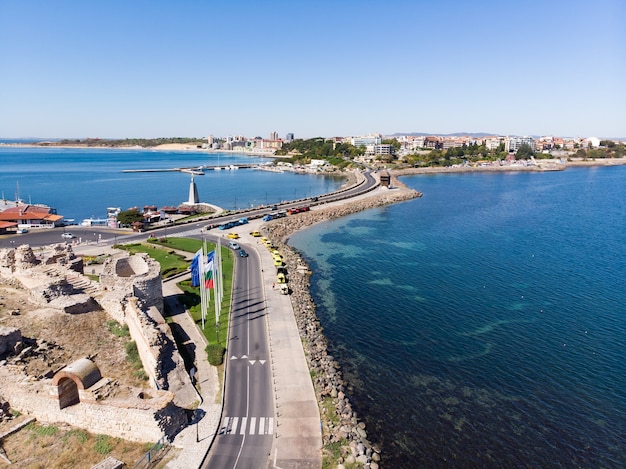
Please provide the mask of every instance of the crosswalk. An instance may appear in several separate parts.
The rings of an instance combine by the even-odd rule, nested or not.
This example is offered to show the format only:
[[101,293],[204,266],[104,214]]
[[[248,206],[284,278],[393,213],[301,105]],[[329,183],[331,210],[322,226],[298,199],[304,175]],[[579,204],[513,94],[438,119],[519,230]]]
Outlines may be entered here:
[[274,427],[274,417],[224,417],[220,430],[219,435],[272,435]]

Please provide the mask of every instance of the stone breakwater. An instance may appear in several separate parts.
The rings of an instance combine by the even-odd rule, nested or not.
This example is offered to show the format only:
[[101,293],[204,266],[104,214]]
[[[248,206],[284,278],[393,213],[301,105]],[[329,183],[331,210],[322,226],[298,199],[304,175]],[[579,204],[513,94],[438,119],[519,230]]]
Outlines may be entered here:
[[292,292],[291,299],[296,320],[307,359],[320,409],[323,428],[323,444],[326,449],[333,443],[344,442],[341,456],[337,462],[340,469],[344,464],[358,464],[373,469],[379,469],[381,448],[368,440],[364,422],[359,421],[357,414],[353,409],[346,391],[347,384],[342,377],[340,366],[328,352],[328,344],[322,327],[316,315],[316,307],[310,293],[309,271],[304,260],[298,252],[287,244],[289,236],[293,233],[317,223],[373,208],[419,197],[421,193],[407,188],[393,177],[392,182],[393,189],[378,189],[375,195],[360,198],[290,217],[269,222],[263,230],[282,253],[289,273],[289,285]]

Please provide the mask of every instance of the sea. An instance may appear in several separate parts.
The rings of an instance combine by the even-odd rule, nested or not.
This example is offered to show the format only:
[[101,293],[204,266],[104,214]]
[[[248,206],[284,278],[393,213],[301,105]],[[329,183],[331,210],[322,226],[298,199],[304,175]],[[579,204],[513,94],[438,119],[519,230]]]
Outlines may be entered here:
[[[289,242],[307,258],[313,271],[311,289],[332,355],[342,367],[354,408],[366,424],[369,439],[381,446],[383,468],[626,468],[626,235],[626,166],[582,168],[540,173],[510,172],[402,176],[401,181],[424,194],[422,198],[370,210],[317,225],[293,235]],[[148,169],[267,162],[263,158],[230,154],[136,150],[23,148],[0,146],[0,190],[8,200],[16,194],[27,201],[51,205],[67,218],[103,217],[110,206],[176,205],[188,199],[190,175],[178,172],[124,173],[124,169]],[[337,189],[343,181],[329,177],[242,169],[233,171],[209,171],[195,178],[201,201],[233,209],[317,195]]]
[[402,182],[424,194],[422,198],[359,213],[320,224],[292,236],[289,243],[301,252],[312,268],[312,294],[334,358],[342,367],[354,408],[366,424],[368,438],[382,447],[382,468],[626,468],[626,166],[612,167],[574,168],[556,172],[514,172],[420,175],[401,177]]
[[[88,218],[106,218],[107,207],[119,207],[122,211],[132,207],[142,208],[147,205],[166,206],[177,206],[188,200],[191,175],[183,172],[123,172],[129,170],[184,168],[203,166],[226,166],[240,164],[263,164],[271,162],[271,158],[229,153],[211,153],[199,151],[170,151],[135,149],[69,148],[48,148],[5,146],[0,145],[0,190],[2,199],[14,201],[17,197],[28,203],[47,205],[56,209],[58,214],[77,223]],[[232,170],[206,170],[204,175],[194,177],[201,202],[217,205],[226,210],[249,208],[289,200],[308,198],[338,189],[344,181],[337,177],[287,172],[283,173],[249,169]]]

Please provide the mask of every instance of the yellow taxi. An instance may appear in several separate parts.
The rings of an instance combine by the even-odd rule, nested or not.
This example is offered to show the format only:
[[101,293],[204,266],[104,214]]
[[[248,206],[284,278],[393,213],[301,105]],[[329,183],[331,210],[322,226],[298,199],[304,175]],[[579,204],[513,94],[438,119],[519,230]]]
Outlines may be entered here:
[[254,231],[250,233],[251,236],[256,237],[260,237],[261,235],[262,234],[258,231]]
[[240,236],[236,233],[232,232],[227,234],[227,238],[232,239],[238,239],[239,237]]

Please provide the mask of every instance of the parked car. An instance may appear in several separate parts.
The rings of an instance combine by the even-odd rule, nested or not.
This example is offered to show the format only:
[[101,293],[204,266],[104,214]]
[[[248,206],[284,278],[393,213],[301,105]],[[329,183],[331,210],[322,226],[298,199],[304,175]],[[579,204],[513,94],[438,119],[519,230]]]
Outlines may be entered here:
[[250,233],[252,235],[250,236],[256,237],[260,237],[261,235],[262,234],[258,231],[254,231]]
[[239,256],[243,258],[248,257],[248,255],[246,251],[242,249],[240,249],[239,252]]
[[236,250],[240,249],[240,248],[239,244],[233,241],[232,241],[230,242],[229,243],[229,247],[234,250]]
[[17,229],[16,232],[18,234],[23,234],[28,232],[28,230],[24,228],[20,229]]
[[76,237],[76,236],[69,232],[65,232],[60,236],[65,239],[72,239]]

